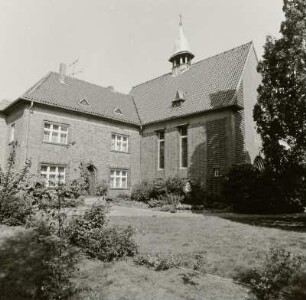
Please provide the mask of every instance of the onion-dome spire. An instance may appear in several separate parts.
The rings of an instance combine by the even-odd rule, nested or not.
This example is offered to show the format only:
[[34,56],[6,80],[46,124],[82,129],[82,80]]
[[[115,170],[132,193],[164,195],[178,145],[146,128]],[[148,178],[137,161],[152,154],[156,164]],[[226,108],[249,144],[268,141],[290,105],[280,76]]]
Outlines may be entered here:
[[[168,61],[172,62],[173,66],[173,73],[178,76],[181,72],[182,71],[187,70],[190,65],[191,61],[194,56],[192,52],[190,50],[189,44],[184,33],[183,28],[182,20],[182,16],[180,13],[179,32],[179,33],[175,43],[173,54]],[[180,70],[178,73],[179,68]]]

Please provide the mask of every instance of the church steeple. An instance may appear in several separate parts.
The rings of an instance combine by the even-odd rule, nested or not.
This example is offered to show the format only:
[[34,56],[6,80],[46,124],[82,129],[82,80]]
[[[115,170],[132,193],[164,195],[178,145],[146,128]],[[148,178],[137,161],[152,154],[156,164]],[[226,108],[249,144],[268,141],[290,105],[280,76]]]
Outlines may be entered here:
[[193,53],[190,50],[188,42],[186,38],[183,30],[182,19],[182,15],[180,15],[179,29],[179,33],[175,43],[173,55],[171,56],[169,60],[172,64],[172,72],[175,76],[179,75],[183,72],[188,69],[191,64],[191,61],[194,57]]

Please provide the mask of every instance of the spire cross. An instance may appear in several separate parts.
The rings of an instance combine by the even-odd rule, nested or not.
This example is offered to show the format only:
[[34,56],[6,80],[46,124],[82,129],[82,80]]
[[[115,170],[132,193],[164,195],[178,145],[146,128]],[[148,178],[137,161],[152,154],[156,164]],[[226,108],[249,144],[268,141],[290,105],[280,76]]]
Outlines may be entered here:
[[180,20],[179,25],[182,25],[182,17],[183,19],[182,14],[180,14],[179,17]]

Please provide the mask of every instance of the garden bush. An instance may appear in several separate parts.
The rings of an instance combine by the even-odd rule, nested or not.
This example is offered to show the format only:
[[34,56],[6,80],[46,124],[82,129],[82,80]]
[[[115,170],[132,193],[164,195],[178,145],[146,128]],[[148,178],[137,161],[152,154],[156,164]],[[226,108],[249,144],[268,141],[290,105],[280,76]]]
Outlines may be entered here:
[[61,299],[68,299],[75,291],[75,287],[71,280],[76,270],[76,265],[78,254],[77,249],[71,246],[68,241],[55,235],[45,223],[41,223],[40,227],[22,232],[15,236],[4,241],[0,248],[0,263],[1,267],[0,286],[0,300],[14,299],[15,300],[39,300],[44,299],[48,300]]
[[304,289],[304,294],[305,296],[306,282],[301,282],[302,277],[301,268],[302,258],[282,249],[272,249],[267,253],[265,262],[262,268],[258,270],[247,270],[240,273],[236,278],[236,279],[249,285],[251,292],[256,296],[258,300],[274,300],[297,299],[291,297],[296,293],[302,293]]
[[12,226],[24,225],[29,217],[33,214],[33,198],[28,195],[24,193],[20,193],[17,195],[11,195],[6,198],[2,199],[1,206],[0,223]]
[[96,204],[84,213],[85,215],[72,220],[67,231],[70,239],[71,243],[82,248],[87,255],[93,258],[97,258],[103,261],[111,261],[126,257],[127,256],[134,256],[137,252],[137,245],[134,239],[134,231],[131,227],[123,228],[112,226],[107,226],[106,214],[109,208],[101,204]]
[[156,198],[158,199],[150,199],[148,202],[148,206],[152,208],[155,207],[160,207],[164,206],[171,205],[175,207],[179,204],[183,202],[185,196],[177,194],[174,194],[170,193],[172,194],[168,194],[160,195]]
[[80,191],[79,189],[75,189],[72,185],[68,183],[66,184],[62,184],[58,187],[46,187],[42,182],[35,182],[31,187],[26,190],[28,194],[33,197],[33,203],[38,206],[38,208],[43,210],[56,208],[59,204],[59,190],[60,188],[61,200],[61,208],[68,207],[76,207],[84,203],[84,196],[75,191]]
[[97,185],[95,195],[99,197],[105,197],[107,194],[108,190],[108,186],[106,182],[106,181],[103,180],[100,184]]
[[143,202],[147,203],[152,197],[152,196],[154,189],[153,183],[148,181],[142,181],[142,182],[133,186],[131,194],[131,199],[136,201]]
[[289,197],[283,192],[280,180],[273,172],[266,170],[261,171],[255,168],[250,164],[246,164],[242,165],[237,165],[232,167],[228,174],[227,179],[224,183],[222,192],[225,203],[232,206],[235,212],[244,213],[294,213],[303,211],[303,206],[301,201],[296,198]]
[[135,185],[132,190],[131,197],[132,200],[148,203],[149,200],[153,199],[157,199],[162,196],[169,194],[176,194],[174,195],[184,196],[183,188],[185,184],[186,180],[178,177],[170,177],[166,179],[162,179],[158,178],[151,181],[145,180],[140,183]]
[[183,196],[184,195],[184,191],[183,190],[185,185],[187,181],[187,179],[178,177],[168,177],[165,182],[167,193],[179,195]]
[[145,266],[152,269],[156,271],[162,271],[181,266],[181,259],[179,256],[173,255],[163,255],[159,253],[152,254],[146,253],[142,253],[140,254],[139,254],[135,257],[134,262],[138,265]]

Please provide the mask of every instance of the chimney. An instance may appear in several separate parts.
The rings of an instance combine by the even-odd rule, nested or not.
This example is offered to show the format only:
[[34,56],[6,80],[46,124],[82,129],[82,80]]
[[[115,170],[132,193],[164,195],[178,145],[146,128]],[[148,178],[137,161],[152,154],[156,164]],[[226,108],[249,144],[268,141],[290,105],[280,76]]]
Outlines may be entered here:
[[66,69],[66,64],[62,63],[60,64],[59,75],[59,79],[61,83],[65,83]]

